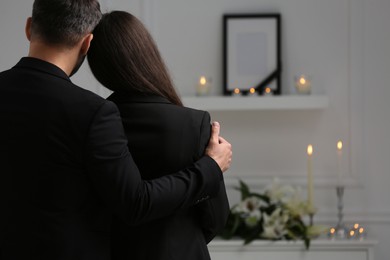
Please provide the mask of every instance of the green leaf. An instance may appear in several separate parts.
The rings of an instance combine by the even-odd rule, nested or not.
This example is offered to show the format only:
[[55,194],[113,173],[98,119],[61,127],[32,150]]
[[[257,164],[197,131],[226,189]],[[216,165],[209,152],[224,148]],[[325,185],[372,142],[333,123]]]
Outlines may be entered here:
[[307,251],[308,249],[309,251],[310,245],[310,239],[306,237],[304,240],[305,246]]
[[240,187],[238,189],[241,193],[241,200],[243,200],[249,197],[250,195],[250,191],[248,185],[246,184],[241,180],[239,180]]
[[240,217],[239,215],[235,215],[235,216],[232,229],[231,232],[233,236],[235,234],[237,230],[240,225]]
[[259,227],[257,228],[256,228],[247,233],[245,237],[244,238],[244,245],[246,245],[257,239],[261,238],[260,237]]
[[245,238],[244,243],[244,245],[246,245],[250,243],[256,239],[256,237],[247,237],[249,238]]
[[298,237],[295,235],[295,233],[290,230],[287,230],[288,234],[287,234],[290,239],[293,240],[297,240]]
[[270,203],[270,200],[268,196],[256,193],[249,193],[249,196],[256,197],[266,202],[266,203]]

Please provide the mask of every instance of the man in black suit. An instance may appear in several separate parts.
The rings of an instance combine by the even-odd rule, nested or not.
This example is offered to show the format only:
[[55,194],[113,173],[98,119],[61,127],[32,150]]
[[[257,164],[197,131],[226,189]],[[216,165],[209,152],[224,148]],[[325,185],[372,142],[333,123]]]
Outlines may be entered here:
[[208,197],[213,197],[218,191],[222,173],[229,168],[231,160],[231,145],[219,138],[219,126],[215,123],[212,135],[206,154],[189,168],[151,181],[142,181],[138,170],[127,148],[127,141],[117,108],[113,103],[102,98],[73,84],[69,78],[81,64],[93,37],[91,33],[101,16],[98,0],[35,0],[32,18],[27,19],[26,34],[30,42],[29,54],[10,70],[0,73],[0,116],[1,120],[0,137],[0,260],[15,260],[24,259],[43,260],[72,259],[105,260],[110,259],[110,230],[111,214],[114,213],[130,224],[136,224],[165,216],[179,209],[189,207]]

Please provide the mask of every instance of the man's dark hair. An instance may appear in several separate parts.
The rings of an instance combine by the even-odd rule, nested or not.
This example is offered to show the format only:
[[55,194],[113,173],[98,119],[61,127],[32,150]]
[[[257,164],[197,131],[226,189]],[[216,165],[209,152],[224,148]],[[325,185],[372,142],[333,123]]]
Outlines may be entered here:
[[102,15],[100,10],[100,6],[98,0],[35,0],[33,5],[32,20],[32,35],[38,37],[46,43],[62,45],[69,47],[73,47],[84,36],[88,33],[91,33],[100,20]]

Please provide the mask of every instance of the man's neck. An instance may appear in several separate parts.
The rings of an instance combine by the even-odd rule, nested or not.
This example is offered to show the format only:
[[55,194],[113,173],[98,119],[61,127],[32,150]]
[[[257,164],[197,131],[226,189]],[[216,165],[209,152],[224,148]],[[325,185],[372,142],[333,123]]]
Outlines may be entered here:
[[69,76],[71,73],[76,63],[77,59],[77,53],[78,53],[76,49],[68,49],[63,47],[53,46],[49,46],[40,42],[31,42],[28,56],[31,57],[40,59],[46,61],[55,65],[61,69]]

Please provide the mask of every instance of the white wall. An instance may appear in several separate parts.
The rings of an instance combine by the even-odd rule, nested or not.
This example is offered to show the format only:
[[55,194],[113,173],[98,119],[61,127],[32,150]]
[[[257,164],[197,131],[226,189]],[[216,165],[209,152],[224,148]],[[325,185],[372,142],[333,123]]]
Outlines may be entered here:
[[390,30],[389,32],[390,18],[389,14],[390,8],[390,1],[386,0],[364,1],[364,57],[362,74],[364,83],[363,88],[362,111],[363,131],[363,146],[361,178],[365,185],[364,190],[366,211],[370,213],[379,220],[369,224],[372,231],[380,240],[381,244],[378,248],[377,253],[377,259],[390,259],[390,254],[389,250],[390,242],[390,224],[389,220],[390,204],[390,190],[388,186],[390,183],[390,141],[387,135],[390,131],[390,103],[388,99],[390,98]]
[[[317,221],[334,224],[336,220],[336,196],[334,188],[337,161],[335,148],[336,140],[342,139],[345,145],[343,167],[348,183],[345,194],[345,218],[347,223],[360,222],[367,226],[369,237],[376,238],[381,242],[375,249],[376,259],[388,259],[387,249],[390,229],[390,190],[386,188],[389,183],[389,152],[390,146],[385,134],[390,130],[389,111],[389,83],[390,54],[388,49],[390,38],[390,15],[390,2],[385,0],[333,0],[329,1],[311,0],[280,1],[254,0],[231,1],[225,0],[184,2],[179,0],[149,1],[149,7],[154,16],[149,26],[173,74],[177,87],[183,96],[194,95],[197,77],[204,74],[213,78],[213,94],[220,94],[222,90],[222,13],[278,12],[282,14],[282,54],[283,60],[282,88],[284,94],[292,93],[293,76],[302,72],[313,76],[313,94],[326,94],[331,102],[329,108],[322,111],[298,111],[212,112],[213,118],[223,123],[223,135],[233,143],[235,157],[232,168],[226,177],[228,183],[236,183],[235,177],[244,178],[256,187],[260,184],[267,184],[273,176],[279,177],[286,183],[306,184],[305,148],[309,142],[315,146],[315,197],[319,210]],[[238,200],[238,193],[230,189],[229,195],[233,204]]]
[[25,56],[28,52],[28,43],[26,39],[24,31],[26,19],[31,13],[31,3],[26,1],[14,1],[9,0],[0,2],[0,31],[1,35],[0,40],[0,71],[7,69],[15,64],[19,60],[21,56]]
[[[313,76],[313,94],[326,94],[329,98],[329,108],[318,111],[294,111],[212,112],[213,119],[221,121],[223,135],[233,143],[234,161],[231,170],[226,175],[228,184],[235,184],[237,178],[244,178],[256,188],[269,182],[274,177],[279,177],[284,183],[293,183],[304,186],[306,181],[306,160],[305,150],[308,143],[313,143],[315,151],[314,165],[315,175],[315,201],[319,209],[316,221],[332,224],[336,223],[336,198],[334,187],[337,172],[335,147],[337,139],[343,139],[345,146],[343,161],[343,170],[348,183],[345,195],[346,222],[358,221],[368,226],[368,236],[380,241],[375,251],[376,259],[386,260],[390,257],[386,246],[390,245],[390,157],[390,141],[386,134],[390,132],[390,88],[390,29],[390,1],[386,0],[240,0],[189,1],[173,0],[103,0],[102,6],[104,10],[120,9],[129,11],[141,18],[152,32],[171,71],[178,89],[183,96],[194,95],[197,78],[202,74],[213,77],[213,94],[222,94],[222,13],[249,13],[278,12],[282,14],[282,60],[283,64],[282,87],[284,95],[292,93],[293,75],[304,72]],[[27,42],[24,36],[24,21],[31,11],[30,1],[17,1],[8,0],[0,2],[0,70],[8,68],[16,63],[19,58],[27,53]],[[103,96],[107,96],[109,92],[97,84],[85,64],[73,81]],[[228,193],[232,203],[237,201],[237,192],[232,189]]]
[[[308,143],[313,143],[315,150],[317,167],[321,177],[331,181],[336,174],[335,155],[335,144],[338,138],[344,140],[348,146],[349,138],[348,89],[350,83],[349,66],[349,14],[348,1],[281,1],[260,1],[256,0],[234,1],[219,0],[213,1],[197,1],[185,2],[177,0],[167,0],[163,1],[149,1],[153,16],[151,30],[172,72],[178,89],[183,96],[194,95],[198,76],[205,74],[213,78],[213,94],[220,94],[222,90],[222,14],[233,12],[282,12],[283,67],[282,88],[284,93],[292,92],[293,75],[301,73],[310,74],[313,78],[313,90],[314,94],[325,93],[330,97],[331,107],[326,111],[282,112],[257,112],[213,113],[214,118],[222,122],[224,133],[234,145],[236,157],[230,175],[259,177],[283,176],[296,179],[305,179],[305,151]],[[344,165],[348,172],[348,154],[346,154]]]

